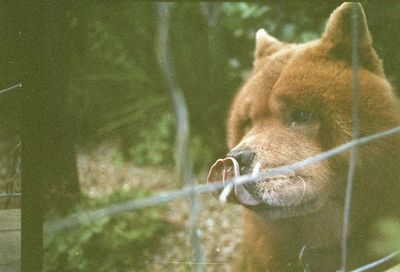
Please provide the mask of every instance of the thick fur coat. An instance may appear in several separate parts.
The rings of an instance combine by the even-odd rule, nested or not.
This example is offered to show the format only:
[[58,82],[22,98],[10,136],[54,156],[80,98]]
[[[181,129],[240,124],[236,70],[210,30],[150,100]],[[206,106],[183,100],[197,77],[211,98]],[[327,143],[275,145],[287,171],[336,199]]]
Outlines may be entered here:
[[[231,107],[228,123],[228,145],[231,150],[228,156],[236,157],[244,173],[249,172],[258,164],[261,171],[293,163],[348,142],[352,140],[352,4],[344,3],[332,13],[321,39],[304,44],[290,44],[281,42],[262,29],[257,32],[253,71],[236,96]],[[299,271],[299,253],[303,248],[304,262],[315,271],[335,271],[340,268],[340,247],[346,179],[349,166],[350,155],[349,151],[290,174],[268,179],[262,179],[245,186],[257,203],[257,206],[243,204],[244,230],[241,259],[237,266],[237,271]],[[376,259],[369,250],[368,243],[374,235],[373,223],[381,217],[400,217],[400,134],[381,139],[359,147],[353,189],[349,245],[349,267],[354,268]],[[359,129],[360,137],[369,135],[400,126],[400,107],[394,91],[385,76],[382,64],[372,45],[372,41],[361,4],[356,4],[359,26],[358,44],[359,60]],[[242,152],[251,152],[251,156],[244,157]]]

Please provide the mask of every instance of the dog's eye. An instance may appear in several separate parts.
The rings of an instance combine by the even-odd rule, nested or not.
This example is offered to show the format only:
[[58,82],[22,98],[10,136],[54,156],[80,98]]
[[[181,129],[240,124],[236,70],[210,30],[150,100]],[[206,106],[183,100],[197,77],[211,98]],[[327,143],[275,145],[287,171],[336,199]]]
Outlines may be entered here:
[[307,122],[311,120],[312,116],[313,115],[309,112],[305,111],[296,111],[291,115],[290,122],[292,126],[295,125],[301,124]]

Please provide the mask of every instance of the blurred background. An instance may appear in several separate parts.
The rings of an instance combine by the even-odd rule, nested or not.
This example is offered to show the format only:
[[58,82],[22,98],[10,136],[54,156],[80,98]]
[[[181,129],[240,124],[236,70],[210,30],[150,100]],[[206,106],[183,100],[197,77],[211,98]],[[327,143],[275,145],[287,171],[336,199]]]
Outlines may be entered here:
[[[64,155],[61,161],[55,154],[54,165],[61,165],[53,175],[57,181],[49,186],[47,219],[135,198],[140,198],[160,192],[182,188],[184,184],[175,170],[174,153],[176,122],[169,91],[161,72],[156,52],[156,36],[159,23],[156,3],[117,1],[73,1],[57,6],[53,11],[58,16],[47,43],[57,49],[55,57],[63,63],[53,69],[55,79],[60,78],[54,104],[55,116],[49,116],[50,122],[60,130],[54,149]],[[225,143],[225,121],[231,99],[251,70],[256,30],[263,28],[282,41],[302,43],[319,37],[330,14],[341,2],[331,1],[317,5],[310,1],[272,1],[268,3],[171,3],[168,43],[177,84],[182,89],[188,108],[190,120],[189,146],[196,182],[204,184],[207,168],[227,151]],[[186,229],[188,214],[187,199],[111,218],[105,218],[45,239],[45,271],[167,271],[188,271],[193,267],[183,262],[193,260]],[[240,238],[240,222],[236,220],[237,207],[223,209],[208,196],[202,196],[202,209],[199,221],[201,236],[207,261],[217,263],[206,268],[210,271],[228,271],[237,242]],[[377,52],[383,60],[387,76],[397,90],[400,82],[399,25],[400,2],[395,1],[362,1]],[[11,152],[18,143],[21,118],[17,93],[0,98],[0,153],[3,169],[0,173],[1,185],[5,188],[12,159]],[[3,16],[1,54],[4,60],[0,67],[2,90],[21,80],[10,56],[14,54],[7,37],[15,35],[8,26],[7,16]],[[378,226],[388,241],[371,245],[372,249],[384,252],[398,248],[400,235],[397,222],[386,221]],[[0,8],[11,17],[14,11],[1,2]]]

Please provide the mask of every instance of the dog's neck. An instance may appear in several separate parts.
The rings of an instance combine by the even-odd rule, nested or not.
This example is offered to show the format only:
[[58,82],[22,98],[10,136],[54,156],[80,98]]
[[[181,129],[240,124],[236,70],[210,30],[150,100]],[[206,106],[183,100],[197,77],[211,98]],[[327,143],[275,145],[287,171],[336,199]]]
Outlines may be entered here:
[[[243,211],[246,222],[248,222],[244,231],[243,243],[247,245],[243,248],[253,248],[253,252],[243,252],[244,263],[250,266],[256,263],[262,265],[259,267],[271,267],[271,271],[286,271],[291,266],[308,265],[313,266],[314,263],[318,263],[318,259],[325,259],[324,263],[331,263],[332,266],[336,265],[339,257],[338,252],[340,245],[342,223],[331,219],[340,217],[341,211],[338,206],[333,203],[327,203],[321,210],[306,216],[296,217],[274,220],[268,219],[248,210]],[[303,261],[299,260],[299,257],[305,245]],[[258,271],[256,267],[250,270]],[[337,217],[333,215],[337,213]]]

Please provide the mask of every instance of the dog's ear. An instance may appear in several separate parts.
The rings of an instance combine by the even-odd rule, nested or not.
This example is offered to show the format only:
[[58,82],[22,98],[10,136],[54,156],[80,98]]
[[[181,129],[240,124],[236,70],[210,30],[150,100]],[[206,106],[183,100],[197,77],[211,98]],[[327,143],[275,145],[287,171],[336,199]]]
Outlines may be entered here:
[[259,29],[256,34],[256,41],[255,52],[254,56],[255,60],[259,59],[263,57],[268,56],[272,54],[282,48],[284,44],[274,37],[269,34],[263,29]]
[[[332,56],[346,60],[350,62],[352,58],[353,39],[357,39],[358,50],[360,63],[363,67],[371,71],[380,75],[384,75],[383,70],[382,62],[377,55],[373,48],[371,35],[368,28],[365,14],[361,4],[346,2],[336,9],[331,15],[329,19],[324,33],[321,40],[326,52]],[[354,23],[353,16],[357,16],[357,23],[353,26]],[[353,33],[353,28],[357,33]]]

